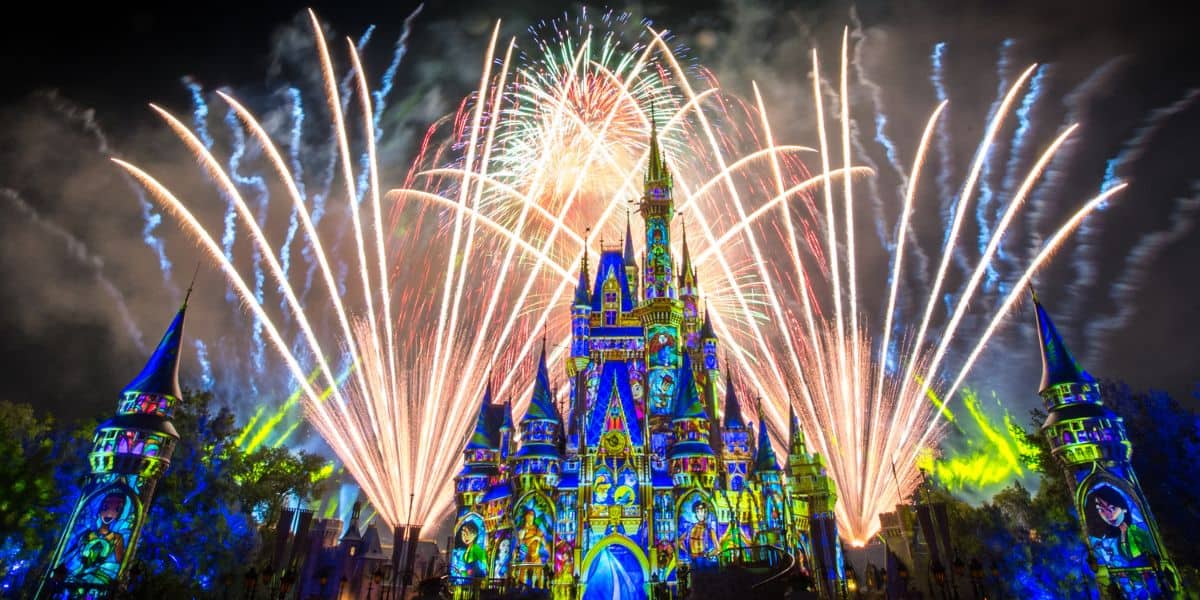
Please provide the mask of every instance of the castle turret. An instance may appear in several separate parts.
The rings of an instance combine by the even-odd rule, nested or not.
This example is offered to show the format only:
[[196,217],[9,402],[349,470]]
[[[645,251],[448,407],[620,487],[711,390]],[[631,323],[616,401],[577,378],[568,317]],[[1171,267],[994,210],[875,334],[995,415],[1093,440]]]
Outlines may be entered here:
[[826,470],[823,458],[820,454],[808,452],[800,422],[795,412],[791,408],[787,488],[791,500],[789,504],[790,517],[796,530],[808,532],[809,540],[806,548],[803,540],[793,539],[791,543],[798,556],[809,562],[809,567],[817,576],[817,585],[825,596],[834,596],[839,589],[844,578],[835,511],[837,496],[835,484]]
[[757,544],[781,546],[785,544],[785,531],[790,521],[785,499],[783,474],[771,441],[766,420],[759,401],[758,409],[760,421],[752,477],[754,485],[759,489],[762,500],[762,509],[755,530]]
[[743,418],[739,401],[737,397],[732,376],[726,379],[725,407],[722,428],[722,462],[724,466],[724,486],[731,491],[740,492],[744,489],[749,475],[752,458],[750,439],[750,433]]
[[59,598],[108,598],[117,592],[134,557],[140,534],[150,509],[157,482],[167,469],[179,436],[171,420],[181,395],[178,379],[179,362],[187,302],[186,298],[144,368],[123,390],[116,415],[97,427],[89,456],[90,472],[84,483],[81,496],[74,509],[51,559],[49,572],[57,572],[56,581],[44,580],[38,595]]
[[576,451],[580,450],[581,439],[579,435],[585,418],[587,403],[587,375],[590,361],[590,334],[592,307],[592,299],[588,289],[590,282],[587,249],[585,245],[582,255],[579,278],[575,292],[571,312],[572,336],[571,352],[567,364],[567,372],[571,379],[571,397],[568,433],[576,447]]
[[1105,598],[1147,597],[1154,598],[1173,598],[1180,590],[1177,571],[1168,556],[1149,506],[1131,464],[1132,446],[1126,434],[1122,419],[1105,406],[1095,379],[1077,363],[1045,310],[1031,289],[1043,364],[1043,371],[1039,393],[1047,409],[1047,417],[1042,427],[1053,456],[1066,473],[1097,578]]
[[491,480],[497,473],[500,461],[500,434],[498,425],[495,421],[495,411],[493,407],[490,380],[486,385],[474,427],[463,451],[463,466],[455,479],[459,510],[462,514],[475,511]]
[[716,482],[715,454],[710,444],[710,420],[698,393],[692,363],[687,353],[683,353],[682,364],[679,370],[672,423],[673,442],[669,451],[670,469],[675,480],[676,488],[700,488],[711,490]]
[[555,404],[550,384],[546,362],[546,349],[543,345],[531,399],[520,425],[521,436],[520,447],[513,462],[513,470],[519,495],[532,491],[548,493],[555,489],[558,482],[561,467],[562,421]]

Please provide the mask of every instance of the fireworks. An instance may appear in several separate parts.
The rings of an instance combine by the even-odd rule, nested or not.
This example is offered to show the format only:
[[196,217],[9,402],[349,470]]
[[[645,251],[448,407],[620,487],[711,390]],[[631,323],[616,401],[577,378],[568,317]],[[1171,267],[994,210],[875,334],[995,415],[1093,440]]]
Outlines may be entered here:
[[[167,188],[134,165],[122,162],[216,261],[285,363],[311,421],[388,524],[436,522],[451,505],[451,482],[485,382],[492,376],[497,396],[513,400],[518,415],[527,403],[537,338],[547,339],[551,364],[563,360],[570,335],[566,304],[580,258],[620,239],[627,227],[628,200],[637,197],[653,119],[663,142],[712,322],[741,381],[762,400],[770,429],[786,432],[789,405],[798,411],[813,449],[822,453],[839,488],[838,520],[845,539],[861,544],[877,530],[877,516],[916,486],[918,453],[939,437],[939,410],[928,398],[951,398],[1033,274],[1092,209],[1124,187],[1116,184],[1084,205],[1044,246],[997,307],[965,360],[946,368],[968,307],[1009,226],[1044,169],[1074,128],[1068,128],[1047,147],[1004,208],[943,327],[934,324],[964,220],[993,142],[1034,68],[1016,78],[995,111],[961,190],[930,289],[916,328],[898,314],[911,215],[916,212],[926,155],[945,102],[936,108],[925,129],[904,189],[881,324],[868,317],[873,299],[861,292],[853,176],[871,173],[852,164],[847,44],[843,39],[838,101],[840,154],[830,150],[819,64],[813,53],[814,110],[820,150],[776,143],[762,97],[748,103],[723,91],[711,73],[680,61],[663,32],[642,27],[632,43],[587,25],[537,38],[535,54],[518,53],[515,39],[502,46],[494,29],[476,91],[454,115],[431,128],[401,188],[382,193],[375,150],[376,117],[356,46],[347,44],[354,85],[339,88],[331,54],[314,15],[313,21],[352,240],[353,285],[344,291],[335,272],[337,245],[318,227],[289,163],[251,113],[228,95],[222,95],[265,153],[299,220],[297,240],[313,255],[329,302],[301,301],[261,224],[206,143],[170,114],[158,110],[205,167],[250,233],[259,263],[282,295],[283,317],[266,312],[260,286],[249,286],[223,247]],[[299,328],[296,352],[286,340],[284,319]],[[813,176],[799,159],[814,152],[822,172]],[[357,171],[352,153],[358,139],[364,161]]]

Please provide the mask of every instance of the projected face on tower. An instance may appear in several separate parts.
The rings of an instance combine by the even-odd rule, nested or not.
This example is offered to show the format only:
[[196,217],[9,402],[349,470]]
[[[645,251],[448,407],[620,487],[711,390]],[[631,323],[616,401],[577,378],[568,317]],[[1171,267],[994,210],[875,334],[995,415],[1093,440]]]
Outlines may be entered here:
[[1145,566],[1150,564],[1150,555],[1157,554],[1154,542],[1137,502],[1125,492],[1109,482],[1096,483],[1089,491],[1085,503],[1085,519],[1088,532],[1088,541],[1098,562],[1109,567],[1124,567]]

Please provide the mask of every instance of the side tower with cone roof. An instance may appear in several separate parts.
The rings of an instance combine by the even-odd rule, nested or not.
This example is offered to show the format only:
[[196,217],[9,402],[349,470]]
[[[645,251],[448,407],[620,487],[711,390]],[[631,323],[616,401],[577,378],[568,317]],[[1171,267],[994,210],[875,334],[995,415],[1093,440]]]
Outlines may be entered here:
[[115,416],[97,427],[89,457],[90,470],[80,496],[51,559],[51,568],[39,591],[39,597],[68,598],[109,598],[116,594],[134,557],[140,533],[147,518],[157,482],[167,469],[179,436],[171,420],[181,395],[177,378],[187,302],[186,298],[142,371],[124,388]]
[[1121,418],[1105,406],[1096,380],[1077,363],[1036,295],[1031,289],[1043,365],[1039,394],[1048,413],[1041,429],[1056,461],[1065,470],[1090,553],[1090,560],[1105,598],[1147,597],[1154,598],[1173,598],[1180,593],[1178,574],[1164,547],[1158,528],[1131,464],[1132,448]]

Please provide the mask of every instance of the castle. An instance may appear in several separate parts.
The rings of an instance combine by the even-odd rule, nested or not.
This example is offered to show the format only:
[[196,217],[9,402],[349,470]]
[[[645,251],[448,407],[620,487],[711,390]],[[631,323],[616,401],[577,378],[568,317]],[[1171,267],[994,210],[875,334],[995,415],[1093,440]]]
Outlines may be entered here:
[[839,593],[844,576],[834,513],[836,490],[818,454],[808,452],[798,419],[792,412],[786,461],[780,464],[765,425],[748,422],[728,372],[723,385],[717,338],[707,313],[701,314],[700,290],[684,233],[678,262],[672,249],[673,184],[652,124],[648,163],[639,210],[645,226],[645,252],[639,267],[628,222],[623,246],[603,247],[593,279],[585,252],[570,310],[572,338],[565,369],[570,381],[570,408],[564,416],[555,405],[544,347],[527,411],[515,427],[509,403],[494,403],[490,386],[484,393],[476,425],[463,451],[464,465],[455,480],[457,513],[450,559],[450,582],[457,598],[475,598],[485,589],[534,589],[558,598],[681,597],[698,574],[757,561],[807,572],[826,598]]

